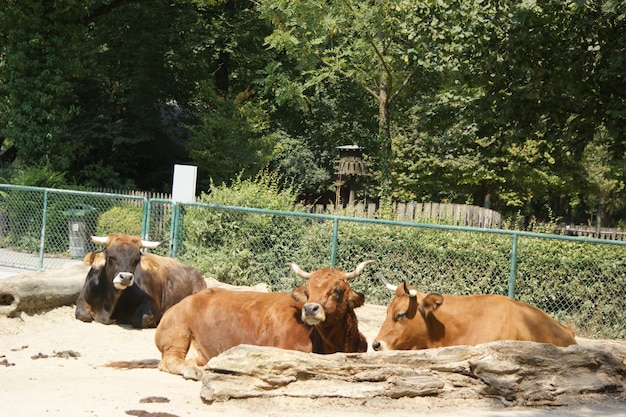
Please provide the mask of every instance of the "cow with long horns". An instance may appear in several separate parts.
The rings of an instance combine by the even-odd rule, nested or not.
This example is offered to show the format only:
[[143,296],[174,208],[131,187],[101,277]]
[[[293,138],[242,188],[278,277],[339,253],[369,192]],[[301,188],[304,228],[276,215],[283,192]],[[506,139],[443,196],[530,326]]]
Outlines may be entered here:
[[[155,342],[162,355],[159,370],[181,375],[185,378],[198,380],[203,372],[199,369],[211,358],[230,348],[240,344],[277,347],[285,349],[324,354],[339,352],[367,352],[367,341],[358,329],[358,322],[354,309],[364,304],[364,295],[352,290],[348,281],[358,276],[371,261],[361,262],[352,272],[344,272],[335,268],[325,268],[312,272],[303,271],[295,262],[288,264],[299,277],[306,280],[306,284],[297,287],[290,293],[283,292],[271,293],[233,291],[219,288],[211,288],[188,297],[166,312],[156,330]],[[186,359],[189,348],[193,344],[197,353],[196,359]]]
[[558,322],[543,311],[531,305],[500,295],[488,294],[460,296],[418,292],[414,287],[406,283],[396,286],[383,279],[387,288],[395,292],[395,297],[388,307],[385,319],[376,338],[372,344],[373,350],[414,350],[459,345],[474,345],[501,340],[514,340],[547,343],[562,347],[576,344],[573,329]]
[[77,301],[75,313],[76,318],[86,322],[96,321],[104,324],[119,323],[131,324],[136,328],[156,327],[164,312],[185,297],[206,288],[206,283],[201,275],[195,268],[182,264],[174,259],[140,251],[144,248],[154,249],[164,242],[144,241],[138,237],[117,233],[112,233],[105,237],[91,236],[92,242],[106,246],[102,252],[90,252],[84,258],[84,263],[91,267]]

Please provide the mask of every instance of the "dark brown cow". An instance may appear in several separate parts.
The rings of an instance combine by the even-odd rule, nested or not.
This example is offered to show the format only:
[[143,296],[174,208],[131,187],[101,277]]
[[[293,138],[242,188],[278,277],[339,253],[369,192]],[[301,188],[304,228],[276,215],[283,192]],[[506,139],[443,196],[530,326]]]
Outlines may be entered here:
[[543,311],[527,304],[499,295],[477,295],[459,296],[417,292],[413,287],[405,283],[396,287],[386,282],[389,289],[394,290],[396,295],[388,307],[386,318],[372,346],[374,350],[404,350],[434,348],[457,345],[475,345],[500,340],[515,340],[548,343],[562,347],[576,344],[573,331],[570,327],[562,325]]
[[[230,348],[240,344],[249,344],[324,354],[339,352],[366,352],[368,343],[359,330],[354,309],[364,304],[364,295],[352,290],[347,281],[359,275],[370,261],[366,261],[359,264],[354,271],[347,273],[335,268],[324,268],[311,273],[303,271],[295,264],[289,264],[298,276],[307,280],[306,285],[296,287],[292,293],[277,293],[243,292],[214,288],[196,294],[185,299],[165,313],[156,331],[155,342],[162,355],[159,370],[181,375],[185,378],[198,380],[201,376],[201,368],[211,358]],[[195,359],[185,360],[192,343],[198,355]]]
[[141,252],[141,248],[155,248],[163,242],[142,241],[139,237],[130,236],[123,234],[113,233],[106,237],[92,237],[93,242],[107,246],[102,252],[89,252],[84,259],[86,265],[91,266],[76,304],[75,317],[86,322],[96,321],[104,324],[119,323],[129,323],[136,328],[156,327],[164,312],[185,297],[206,288],[206,283],[198,271],[173,259],[153,254]]

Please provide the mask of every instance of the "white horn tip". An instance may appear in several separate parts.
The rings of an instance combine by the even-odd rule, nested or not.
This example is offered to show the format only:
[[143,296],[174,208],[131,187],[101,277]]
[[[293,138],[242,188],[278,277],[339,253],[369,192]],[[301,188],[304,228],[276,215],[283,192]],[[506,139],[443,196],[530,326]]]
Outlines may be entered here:
[[91,235],[90,238],[92,242],[98,244],[107,245],[108,243],[109,237],[107,236],[105,237],[101,236],[97,236]]

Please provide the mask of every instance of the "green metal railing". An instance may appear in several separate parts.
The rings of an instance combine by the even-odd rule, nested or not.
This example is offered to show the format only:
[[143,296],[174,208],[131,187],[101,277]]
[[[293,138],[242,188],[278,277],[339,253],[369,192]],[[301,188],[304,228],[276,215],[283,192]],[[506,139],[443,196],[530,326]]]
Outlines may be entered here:
[[105,230],[98,230],[99,217],[111,208],[128,206],[145,213],[144,217],[138,221],[137,231],[147,228],[147,214],[144,209],[147,199],[135,196],[33,187],[0,184],[0,251],[3,251],[0,257],[0,264],[23,269],[43,270],[60,266],[69,258],[80,258],[93,247],[88,236]]
[[202,203],[180,203],[165,199],[149,199],[134,196],[0,185],[0,265],[40,270],[57,267],[69,259],[82,257],[83,252],[98,250],[89,240],[89,235],[116,232],[135,234],[150,240],[170,240],[155,253],[172,256],[199,269],[203,274],[236,285],[265,282],[274,290],[288,291],[300,283],[284,263],[293,261],[309,271],[324,266],[337,266],[347,271],[366,258],[376,260],[351,286],[365,294],[368,303],[387,304],[392,296],[381,283],[381,277],[396,283],[408,281],[421,291],[458,294],[489,293],[503,294],[539,307],[561,321],[573,325],[579,335],[591,337],[626,338],[626,242],[512,230],[478,228],[296,212],[290,212]]

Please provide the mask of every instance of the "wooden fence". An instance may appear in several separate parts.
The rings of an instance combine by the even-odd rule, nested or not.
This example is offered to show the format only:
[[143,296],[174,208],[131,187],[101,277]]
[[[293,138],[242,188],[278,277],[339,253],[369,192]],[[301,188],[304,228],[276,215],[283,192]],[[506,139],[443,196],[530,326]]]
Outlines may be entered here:
[[601,227],[599,231],[596,227],[591,227],[583,225],[564,225],[556,228],[556,233],[564,235],[582,237],[589,237],[610,240],[626,241],[626,231],[619,229]]
[[[501,214],[493,210],[477,206],[460,204],[452,204],[428,202],[398,202],[392,204],[392,212],[396,221],[410,221],[428,223],[445,224],[476,227],[495,228],[502,228],[502,218]],[[314,206],[314,212],[320,214],[335,214],[339,213],[359,217],[374,218],[378,209],[376,203],[359,203],[351,207],[336,207],[331,204],[326,205],[318,204]]]
[[[425,202],[397,202],[392,204],[392,211],[395,220],[477,227],[494,228],[511,227],[504,224],[500,213],[490,209],[472,205]],[[554,233],[571,236],[588,237],[611,240],[626,241],[626,231],[612,228],[598,228],[582,225],[565,225],[555,228]],[[332,204],[315,204],[312,211],[317,214],[339,214],[351,216],[370,218],[375,218],[378,208],[376,203],[367,203],[362,202],[350,207],[336,207]],[[94,189],[93,192],[100,192],[144,197],[147,198],[170,199],[172,194],[130,190],[124,191],[108,189]],[[518,224],[512,227],[523,227]]]
[[91,191],[99,193],[105,193],[125,195],[136,197],[143,197],[149,199],[155,198],[156,199],[171,199],[171,193],[161,193],[145,191],[129,190],[117,190],[105,188],[95,188]]

